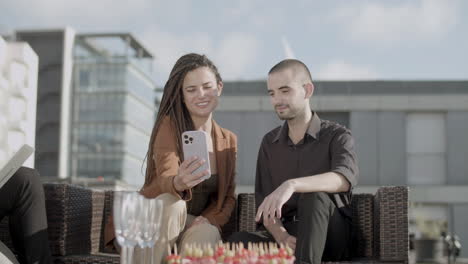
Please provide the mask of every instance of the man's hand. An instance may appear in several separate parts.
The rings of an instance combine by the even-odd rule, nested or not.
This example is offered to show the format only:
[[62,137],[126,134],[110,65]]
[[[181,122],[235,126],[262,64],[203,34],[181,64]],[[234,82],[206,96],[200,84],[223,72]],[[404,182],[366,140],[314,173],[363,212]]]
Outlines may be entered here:
[[276,242],[280,243],[278,244],[284,244],[282,245],[289,246],[294,252],[296,245],[296,237],[292,236],[287,233],[286,232],[282,240]]
[[269,222],[269,218],[274,222],[273,218],[281,219],[281,211],[282,207],[290,198],[295,191],[290,181],[284,181],[278,188],[265,198],[259,207],[256,216],[255,221],[259,222],[263,213],[263,220],[264,224]]
[[283,244],[288,246],[294,250],[295,249],[296,241],[296,237],[289,235],[289,234],[282,224],[281,220],[275,217],[267,220],[266,223],[264,220],[263,224],[268,231],[272,234],[275,240],[279,245]]
[[204,224],[210,224],[209,220],[206,218],[202,216],[199,216],[195,218],[192,222],[189,228],[193,227],[197,225]]

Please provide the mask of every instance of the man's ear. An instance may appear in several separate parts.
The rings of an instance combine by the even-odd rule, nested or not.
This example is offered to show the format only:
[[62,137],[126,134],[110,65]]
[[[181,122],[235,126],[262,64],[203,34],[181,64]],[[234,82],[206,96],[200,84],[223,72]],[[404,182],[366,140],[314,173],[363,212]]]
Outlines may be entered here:
[[307,83],[304,85],[305,93],[305,98],[310,99],[308,98],[312,97],[314,90],[314,85],[311,83]]
[[223,87],[223,82],[221,81],[219,82],[218,83],[218,96],[221,96],[222,92],[224,85]]

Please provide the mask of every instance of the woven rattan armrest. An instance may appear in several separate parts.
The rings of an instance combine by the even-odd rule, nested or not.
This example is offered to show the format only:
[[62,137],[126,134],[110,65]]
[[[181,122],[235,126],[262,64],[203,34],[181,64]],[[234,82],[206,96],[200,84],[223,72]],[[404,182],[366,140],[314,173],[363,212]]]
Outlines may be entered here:
[[391,186],[387,187],[381,187],[377,192],[374,199],[374,215],[376,220],[375,227],[375,241],[376,253],[378,253],[378,258],[382,261],[395,261],[408,262],[409,247],[408,228],[408,187],[400,186]]
[[104,192],[69,184],[61,184],[49,183],[44,185],[48,223],[48,229],[51,251],[52,255],[59,255],[63,256],[68,255],[97,253],[99,251],[100,237],[102,225],[102,218],[104,203]]

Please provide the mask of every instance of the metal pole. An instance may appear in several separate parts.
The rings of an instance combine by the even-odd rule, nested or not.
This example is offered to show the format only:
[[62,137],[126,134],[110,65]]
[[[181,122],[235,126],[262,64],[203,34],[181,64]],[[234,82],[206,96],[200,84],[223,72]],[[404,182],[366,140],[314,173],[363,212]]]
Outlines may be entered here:
[[454,258],[455,242],[455,233],[454,228],[455,230],[454,217],[454,211],[453,204],[449,204],[450,218],[450,231],[451,237],[450,242],[448,245],[448,263],[451,264],[452,262],[452,254]]

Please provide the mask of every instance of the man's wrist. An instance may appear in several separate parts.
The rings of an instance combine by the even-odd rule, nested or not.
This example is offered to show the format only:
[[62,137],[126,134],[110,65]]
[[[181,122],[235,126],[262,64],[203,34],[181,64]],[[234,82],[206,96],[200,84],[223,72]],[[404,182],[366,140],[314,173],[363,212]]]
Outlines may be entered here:
[[290,179],[284,182],[284,184],[285,184],[287,188],[290,188],[295,194],[296,190],[297,182],[296,183],[295,179]]
[[279,234],[277,234],[277,237],[275,237],[276,242],[280,244],[285,242],[287,238],[289,235],[289,233],[285,230],[280,230]]
[[[287,235],[289,235],[287,231],[282,225],[280,220],[278,218],[276,224],[274,224],[269,226],[265,226],[266,228],[271,234],[275,240],[279,243],[280,243],[285,239]],[[278,222],[279,220],[279,224]]]

